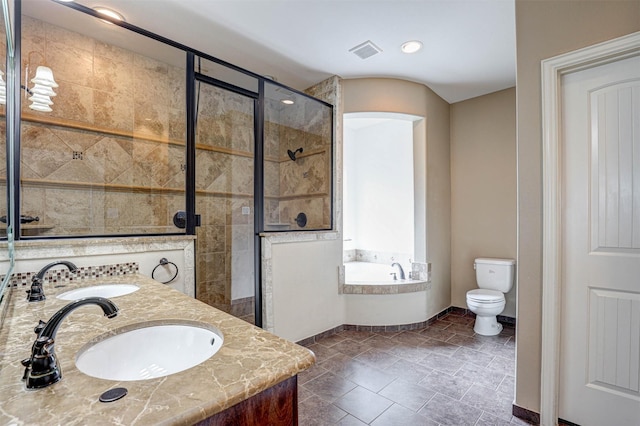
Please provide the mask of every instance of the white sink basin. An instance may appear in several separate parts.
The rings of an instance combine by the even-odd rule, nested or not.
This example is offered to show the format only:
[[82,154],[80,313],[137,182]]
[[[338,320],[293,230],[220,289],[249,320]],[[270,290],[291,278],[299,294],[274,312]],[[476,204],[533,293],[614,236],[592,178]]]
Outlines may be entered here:
[[104,285],[91,286],[68,291],[56,296],[58,299],[65,300],[75,300],[88,297],[95,297],[112,298],[129,294],[139,290],[138,285],[128,284],[108,284]]
[[76,355],[76,365],[79,370],[90,376],[103,379],[121,381],[145,380],[169,375],[180,372],[195,366],[207,360],[221,348],[223,341],[222,333],[206,324],[188,323],[163,324],[156,323],[142,323],[127,327],[115,335],[105,335],[105,339],[85,345]]

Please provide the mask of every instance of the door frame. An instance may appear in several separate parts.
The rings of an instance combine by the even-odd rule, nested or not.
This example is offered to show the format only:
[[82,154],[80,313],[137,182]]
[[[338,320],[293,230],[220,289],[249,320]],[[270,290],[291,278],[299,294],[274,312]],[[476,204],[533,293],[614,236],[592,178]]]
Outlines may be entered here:
[[541,389],[540,420],[542,425],[556,425],[558,420],[559,373],[562,296],[562,269],[563,265],[562,252],[562,192],[563,188],[562,175],[562,149],[564,142],[562,138],[563,124],[561,118],[562,86],[561,79],[564,75],[623,59],[640,55],[640,31],[625,36],[550,58],[541,62],[542,80],[543,180],[543,207],[542,302]]

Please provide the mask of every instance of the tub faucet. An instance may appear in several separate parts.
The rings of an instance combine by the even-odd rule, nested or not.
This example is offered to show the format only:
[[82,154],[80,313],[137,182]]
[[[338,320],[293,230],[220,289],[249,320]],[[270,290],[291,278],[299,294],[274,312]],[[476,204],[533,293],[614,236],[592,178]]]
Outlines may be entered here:
[[404,271],[402,267],[399,263],[395,262],[391,264],[392,268],[397,266],[400,275],[400,279],[403,280],[405,279],[405,275]]
[[48,270],[57,265],[63,265],[67,267],[70,272],[76,272],[78,268],[76,265],[71,262],[67,261],[56,261],[49,264],[44,267],[33,277],[31,285],[31,289],[27,291],[28,295],[27,301],[32,302],[41,301],[46,299],[43,289],[44,276]]
[[68,304],[55,313],[47,322],[41,320],[38,325],[34,328],[34,332],[38,335],[32,346],[31,354],[30,358],[24,359],[21,364],[26,368],[22,379],[26,381],[26,388],[31,389],[42,388],[53,384],[59,381],[63,376],[54,351],[55,336],[62,321],[66,316],[79,307],[90,304],[98,305],[103,311],[106,318],[112,318],[117,316],[118,308],[113,302],[108,299],[99,297],[90,297],[77,300]]

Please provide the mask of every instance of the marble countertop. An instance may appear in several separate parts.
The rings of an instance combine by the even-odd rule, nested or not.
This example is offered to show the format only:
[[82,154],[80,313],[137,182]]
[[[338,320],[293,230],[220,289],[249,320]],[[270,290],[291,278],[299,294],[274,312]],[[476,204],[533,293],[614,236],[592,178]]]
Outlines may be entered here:
[[[23,288],[12,288],[6,296],[6,315],[0,331],[0,424],[79,424],[137,424],[188,425],[212,416],[310,367],[315,361],[315,356],[307,349],[283,339],[182,294],[143,275],[130,275],[84,281],[55,288],[48,283],[43,284],[47,300],[28,304]],[[224,337],[223,346],[213,357],[193,368],[165,377],[141,381],[118,382],[94,378],[81,373],[75,366],[75,354],[89,341],[110,331],[142,321],[186,320],[209,324],[221,331]],[[60,382],[40,390],[26,390],[21,359],[28,358],[36,334],[32,331],[39,319],[46,321],[69,301],[57,300],[55,295],[75,288],[106,283],[133,283],[141,287],[137,292],[111,299],[120,309],[119,315],[112,319],[105,318],[99,306],[89,305],[76,309],[62,323],[57,333],[55,348],[63,377]],[[128,395],[116,402],[102,403],[97,400],[103,392],[116,387],[128,388]]]

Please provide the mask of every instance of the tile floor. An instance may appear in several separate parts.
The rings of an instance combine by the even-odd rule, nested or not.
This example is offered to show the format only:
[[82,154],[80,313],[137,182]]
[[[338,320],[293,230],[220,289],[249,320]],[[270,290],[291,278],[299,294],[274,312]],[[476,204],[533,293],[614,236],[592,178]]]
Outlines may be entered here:
[[414,331],[390,332],[344,331],[322,339],[308,346],[316,355],[318,363],[298,376],[299,422],[301,426],[324,425],[421,425],[432,426],[445,425],[464,426],[529,424],[511,415],[514,389],[515,337],[514,328],[506,326],[500,335],[489,337],[477,335],[473,332],[473,317],[450,313],[428,326]]

